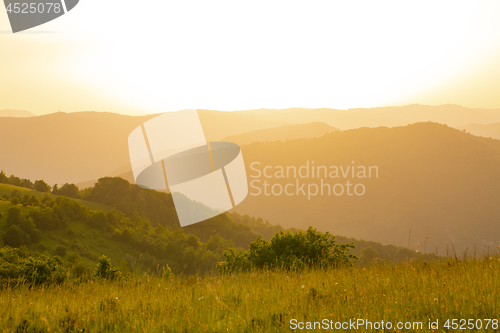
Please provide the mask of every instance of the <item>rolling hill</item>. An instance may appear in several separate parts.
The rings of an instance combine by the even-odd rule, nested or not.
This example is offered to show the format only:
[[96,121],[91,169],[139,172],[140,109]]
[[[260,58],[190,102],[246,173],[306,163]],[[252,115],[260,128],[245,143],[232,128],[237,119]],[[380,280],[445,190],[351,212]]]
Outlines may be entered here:
[[[100,181],[99,188],[92,194],[87,193],[89,199],[108,202],[110,206],[100,202],[69,198],[40,192],[7,184],[0,184],[0,244],[12,245],[12,238],[7,236],[10,225],[14,224],[33,235],[34,231],[29,227],[29,223],[40,234],[36,239],[31,236],[25,244],[30,251],[59,255],[62,259],[70,261],[70,267],[79,264],[91,270],[95,265],[98,257],[105,255],[115,264],[121,263],[121,269],[135,269],[140,272],[144,271],[155,272],[158,265],[167,263],[178,272],[193,273],[198,270],[202,272],[212,271],[215,267],[215,262],[222,260],[224,250],[230,247],[248,248],[249,243],[256,240],[259,233],[267,239],[272,238],[276,232],[284,230],[281,226],[272,225],[262,220],[230,213],[181,229],[178,224],[175,214],[167,214],[171,218],[158,218],[161,211],[170,212],[168,206],[160,200],[152,200],[162,197],[171,201],[170,194],[148,192],[117,178]],[[353,253],[360,254],[365,247],[370,247],[378,253],[380,259],[397,262],[419,257],[416,253],[404,248],[400,248],[338,236],[337,242],[358,244]],[[13,200],[33,196],[38,199],[32,206],[29,202],[17,203]],[[21,217],[17,222],[8,219],[13,209],[18,211]],[[130,195],[135,196],[133,205],[126,202],[131,199]],[[136,205],[142,201],[147,201],[146,205]],[[31,222],[21,221],[27,217]]]
[[472,124],[464,126],[458,127],[458,129],[461,129],[473,135],[487,138],[500,139],[500,123],[495,123],[491,124]]
[[266,126],[271,128],[288,124],[301,124],[315,122],[322,122],[342,130],[353,129],[363,127],[374,127],[385,126],[389,127],[402,126],[418,122],[430,121],[447,125],[453,127],[463,126],[471,123],[486,124],[500,122],[500,109],[471,109],[456,105],[449,105],[431,106],[415,104],[414,105],[341,110],[324,108],[320,109],[291,108],[285,109],[264,109],[230,112],[223,112],[202,110],[201,117],[207,137],[212,141],[218,141],[218,134],[228,130],[240,133],[251,131],[248,129],[243,131],[242,124],[250,124],[259,120],[267,124],[286,123],[282,125]]
[[[418,250],[443,254],[447,251],[463,252],[468,246],[469,252],[475,249],[498,248],[500,236],[500,140],[480,138],[446,126],[428,122],[393,128],[365,128],[331,133],[319,138],[280,142],[254,143],[242,147],[251,194],[234,210],[240,213],[258,216],[286,227],[304,228],[309,225],[343,236],[359,238],[390,244],[413,247]],[[280,167],[295,166],[297,171],[302,165],[304,177],[307,163],[313,166],[326,166],[330,174],[332,165],[339,168],[339,178],[331,178],[320,172],[324,182],[336,187],[337,195],[344,189],[344,194],[338,196],[329,191],[330,195],[317,195],[310,198],[296,189],[305,184],[304,192],[311,183],[311,191],[321,188],[321,179],[316,176],[308,178],[295,177],[290,167],[290,178],[280,178]],[[371,178],[359,178],[358,173],[360,166],[375,167]],[[363,195],[347,195],[347,180],[351,183],[350,193],[354,193],[354,185],[362,184],[366,190]],[[271,190],[274,185],[274,193],[279,193],[288,184],[289,195],[274,195]],[[345,178],[342,172],[355,165],[356,175],[352,177],[352,169],[347,170]],[[265,167],[269,167],[266,171],[267,179],[263,172]],[[268,184],[266,196],[264,181]],[[358,193],[364,189],[359,185]]]
[[9,174],[19,174],[24,178],[37,179],[43,179],[52,185],[56,183],[79,182],[98,178],[129,162],[127,137],[133,129],[152,116],[137,117],[125,116],[109,113],[86,112],[69,114],[60,112],[43,116],[27,118],[0,118],[0,152],[0,168]]
[[288,125],[279,127],[262,129],[227,137],[219,141],[228,142],[232,142],[241,145],[249,144],[253,142],[282,141],[292,140],[304,138],[313,138],[320,137],[328,133],[338,131],[338,129],[321,122],[317,122],[313,123],[300,124],[292,125]]
[[[130,116],[101,112],[80,112],[68,114],[62,112],[42,116],[23,118],[0,117],[0,170],[4,170],[7,174],[16,174],[24,178],[43,179],[50,184],[77,183],[92,181],[106,175],[112,176],[124,174],[123,168],[129,164],[128,147],[128,136],[132,130],[155,115],[141,116]],[[219,141],[228,137],[258,130],[280,127],[288,125],[321,122],[342,130],[362,127],[399,126],[420,121],[433,121],[455,126],[473,123],[491,123],[500,122],[500,110],[469,109],[454,105],[434,106],[410,105],[411,106],[364,109],[339,110],[329,109],[289,109],[281,110],[265,109],[231,112],[198,110],[207,141]]]
[[23,110],[19,110],[3,109],[5,110],[0,110],[0,117],[31,117],[35,116],[34,114],[28,111]]

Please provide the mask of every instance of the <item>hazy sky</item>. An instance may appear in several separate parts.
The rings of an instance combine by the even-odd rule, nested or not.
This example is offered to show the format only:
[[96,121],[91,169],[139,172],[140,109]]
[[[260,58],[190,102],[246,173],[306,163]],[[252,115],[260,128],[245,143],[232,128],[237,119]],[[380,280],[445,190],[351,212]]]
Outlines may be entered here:
[[90,110],[137,114],[192,108],[235,110],[259,108],[316,107],[343,108],[386,106],[416,103],[433,105],[451,103],[471,107],[500,108],[500,1],[372,1],[176,1],[80,0],[79,5],[63,17],[23,33],[12,34],[6,13],[2,5],[0,9],[0,109],[25,109],[37,114],[51,113],[59,108],[66,112]]

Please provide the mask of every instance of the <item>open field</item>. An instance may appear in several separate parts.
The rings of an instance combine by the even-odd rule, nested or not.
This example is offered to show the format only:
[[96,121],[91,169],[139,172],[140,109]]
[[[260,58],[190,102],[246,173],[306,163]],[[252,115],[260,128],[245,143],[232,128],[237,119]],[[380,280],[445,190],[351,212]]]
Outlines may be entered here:
[[[147,276],[114,282],[98,280],[77,284],[68,283],[59,286],[31,289],[25,285],[0,290],[0,330],[7,332],[105,332],[286,332],[290,331],[290,320],[295,319],[301,322],[313,322],[325,319],[342,322],[361,318],[373,322],[423,322],[424,332],[429,319],[433,321],[439,319],[440,332],[447,319],[498,319],[500,312],[500,256],[481,259],[458,260],[450,258],[432,262],[418,262],[395,265],[378,265],[354,268],[342,268],[334,270],[294,272],[252,272],[220,276],[174,278],[167,280]],[[488,327],[476,331],[487,332],[496,331],[492,320]]]

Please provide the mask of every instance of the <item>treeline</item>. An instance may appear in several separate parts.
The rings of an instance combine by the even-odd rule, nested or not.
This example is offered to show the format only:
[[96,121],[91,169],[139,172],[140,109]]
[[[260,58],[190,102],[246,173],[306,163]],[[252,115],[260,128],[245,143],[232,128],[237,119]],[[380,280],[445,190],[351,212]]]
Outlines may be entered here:
[[40,192],[47,193],[51,193],[57,195],[62,195],[67,196],[73,198],[81,198],[79,188],[74,184],[65,183],[60,189],[57,184],[52,187],[42,180],[37,180],[34,182],[28,179],[20,178],[16,176],[12,175],[8,178],[4,172],[5,171],[0,171],[0,184],[8,184],[29,189],[33,189]]

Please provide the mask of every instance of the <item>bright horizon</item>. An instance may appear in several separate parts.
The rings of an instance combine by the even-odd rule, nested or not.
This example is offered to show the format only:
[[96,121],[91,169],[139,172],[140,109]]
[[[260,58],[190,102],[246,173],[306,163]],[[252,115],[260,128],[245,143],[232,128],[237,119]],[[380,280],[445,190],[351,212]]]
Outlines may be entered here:
[[500,5],[498,1],[467,2],[463,1],[420,2],[378,1],[335,2],[323,1],[308,3],[294,1],[256,2],[240,4],[228,1],[207,2],[187,1],[180,4],[168,2],[154,3],[155,8],[129,1],[94,2],[83,0],[72,11],[60,18],[24,33],[12,34],[3,5],[0,11],[0,109],[26,110],[38,115],[56,112],[101,111],[138,115],[193,108],[225,111],[267,108],[281,109],[293,107],[345,109],[415,104],[430,105],[454,104],[472,108],[500,108],[500,23],[496,18]]

